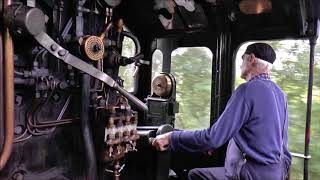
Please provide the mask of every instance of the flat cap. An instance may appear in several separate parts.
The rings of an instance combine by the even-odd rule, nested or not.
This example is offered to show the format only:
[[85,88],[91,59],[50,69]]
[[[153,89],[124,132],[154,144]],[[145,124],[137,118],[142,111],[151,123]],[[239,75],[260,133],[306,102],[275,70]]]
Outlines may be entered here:
[[269,45],[265,43],[255,43],[248,46],[245,52],[245,54],[249,54],[253,53],[257,58],[264,60],[272,64],[273,64],[276,58],[276,54],[272,47]]

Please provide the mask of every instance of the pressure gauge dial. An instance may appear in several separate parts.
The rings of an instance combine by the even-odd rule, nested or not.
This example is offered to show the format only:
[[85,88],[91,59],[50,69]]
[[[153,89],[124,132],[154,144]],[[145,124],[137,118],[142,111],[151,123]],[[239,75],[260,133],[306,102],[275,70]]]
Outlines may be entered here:
[[94,61],[97,61],[103,59],[105,47],[104,48],[103,38],[96,36],[86,36],[82,38],[81,38],[79,42],[81,43],[81,46],[86,56],[90,59]]
[[152,90],[155,95],[162,97],[169,96],[173,88],[173,84],[172,80],[168,74],[162,73],[156,76],[155,76],[152,82]]

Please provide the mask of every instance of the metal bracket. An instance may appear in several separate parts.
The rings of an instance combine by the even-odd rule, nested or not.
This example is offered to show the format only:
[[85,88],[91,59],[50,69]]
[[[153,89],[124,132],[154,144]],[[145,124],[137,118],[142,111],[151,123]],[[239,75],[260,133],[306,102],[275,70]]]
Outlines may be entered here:
[[290,154],[294,157],[306,159],[311,159],[311,155],[305,156],[305,155],[300,153],[296,153],[290,152]]

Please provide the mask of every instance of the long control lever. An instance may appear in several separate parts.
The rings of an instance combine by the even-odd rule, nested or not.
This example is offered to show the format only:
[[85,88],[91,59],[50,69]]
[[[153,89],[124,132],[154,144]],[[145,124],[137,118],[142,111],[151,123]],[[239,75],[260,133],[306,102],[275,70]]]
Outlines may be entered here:
[[[9,16],[6,17],[7,21],[12,24],[19,25],[36,39],[38,43],[42,46],[51,54],[60,60],[61,60],[77,69],[94,77],[95,78],[100,80],[105,83],[112,88],[116,90],[124,96],[139,108],[144,111],[148,111],[147,105],[131,94],[124,89],[117,83],[108,75],[102,71],[99,70],[85,62],[79,58],[73,55],[67,50],[54,41],[49,35],[44,32],[45,22],[45,16],[43,12],[39,9],[35,8],[30,8],[32,9],[27,9],[20,11],[16,9],[11,9],[11,13],[7,13]],[[23,7],[19,9],[24,9]]]

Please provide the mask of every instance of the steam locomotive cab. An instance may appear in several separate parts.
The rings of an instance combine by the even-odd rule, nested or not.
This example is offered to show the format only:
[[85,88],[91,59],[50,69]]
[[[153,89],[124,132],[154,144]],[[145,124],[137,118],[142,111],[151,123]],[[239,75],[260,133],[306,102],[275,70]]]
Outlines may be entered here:
[[[176,114],[180,112],[176,86],[180,81],[175,77],[171,66],[172,62],[171,52],[180,47],[207,47],[213,54],[212,60],[211,95],[210,124],[212,125],[222,112],[233,90],[234,72],[234,54],[242,43],[251,40],[294,38],[311,38],[317,35],[319,3],[311,0],[245,0],[239,1],[227,0],[101,0],[4,0],[0,2],[1,23],[0,50],[0,90],[1,94],[0,103],[1,112],[0,121],[0,179],[25,180],[40,179],[44,180],[75,179],[105,180],[114,179],[164,180],[169,179],[186,179],[188,170],[196,167],[223,166],[225,154],[226,144],[218,149],[213,156],[200,153],[169,152],[159,152],[151,146],[150,141],[157,135],[173,131],[176,124]],[[163,55],[163,62],[155,76],[153,53],[159,49]],[[131,56],[124,56],[125,39],[130,39],[132,43]],[[126,89],[125,84],[129,82],[126,77],[131,77],[132,89]],[[120,69],[130,69],[129,74],[123,75]]]

